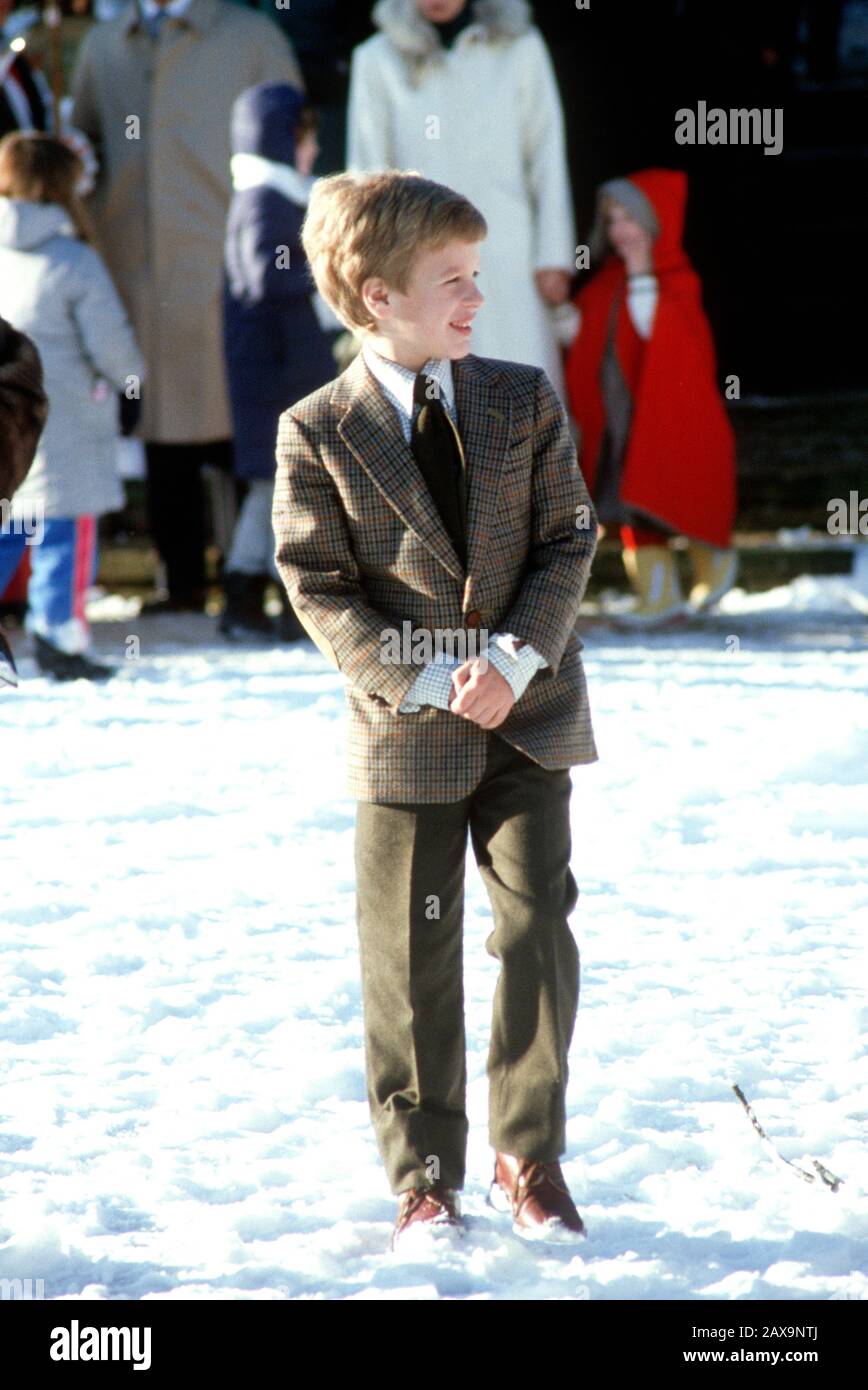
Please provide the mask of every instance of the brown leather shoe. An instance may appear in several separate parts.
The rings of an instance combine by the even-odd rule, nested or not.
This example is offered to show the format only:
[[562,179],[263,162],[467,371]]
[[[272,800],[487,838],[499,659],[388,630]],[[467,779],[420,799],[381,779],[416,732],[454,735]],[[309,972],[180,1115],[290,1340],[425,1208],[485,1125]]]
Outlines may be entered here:
[[408,1189],[399,1194],[399,1206],[390,1248],[394,1249],[399,1239],[410,1225],[424,1223],[437,1228],[450,1227],[462,1230],[460,1200],[456,1191],[439,1183],[435,1183],[429,1187]]
[[494,1176],[488,1199],[496,1209],[509,1211],[513,1217],[513,1229],[515,1233],[529,1239],[569,1240],[587,1235],[587,1230],[572,1200],[559,1163],[523,1159],[496,1151]]

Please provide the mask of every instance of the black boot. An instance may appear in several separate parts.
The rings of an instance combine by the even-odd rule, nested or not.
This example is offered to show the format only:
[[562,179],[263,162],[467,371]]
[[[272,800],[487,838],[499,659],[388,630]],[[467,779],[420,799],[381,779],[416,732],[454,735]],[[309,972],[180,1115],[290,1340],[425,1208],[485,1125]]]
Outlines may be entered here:
[[160,596],[154,594],[147,597],[142,601],[140,615],[144,617],[161,616],[168,614],[193,613],[205,613],[208,592],[206,587],[181,594],[171,594]]
[[235,571],[226,571],[223,577],[223,584],[225,596],[225,606],[218,622],[218,632],[229,640],[235,641],[253,638],[274,637],[271,620],[264,610],[263,603],[264,592],[267,577],[246,574]]
[[73,680],[82,678],[98,681],[110,679],[116,672],[116,668],[93,661],[82,653],[70,654],[64,652],[34,632],[35,659],[40,670],[58,680]]

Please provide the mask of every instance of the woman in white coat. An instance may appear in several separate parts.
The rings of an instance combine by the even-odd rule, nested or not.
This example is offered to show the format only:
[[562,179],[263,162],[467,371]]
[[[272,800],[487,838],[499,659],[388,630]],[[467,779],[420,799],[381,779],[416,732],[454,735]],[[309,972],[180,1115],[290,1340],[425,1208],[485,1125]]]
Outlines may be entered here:
[[565,405],[559,316],[569,313],[568,296],[575,265],[575,226],[566,160],[563,114],[550,55],[524,0],[379,0],[371,15],[379,32],[354,49],[351,62],[347,143],[350,170],[413,169],[469,197],[486,218],[490,233],[480,245],[479,286],[486,301],[473,325],[472,350],[475,354],[542,366]]

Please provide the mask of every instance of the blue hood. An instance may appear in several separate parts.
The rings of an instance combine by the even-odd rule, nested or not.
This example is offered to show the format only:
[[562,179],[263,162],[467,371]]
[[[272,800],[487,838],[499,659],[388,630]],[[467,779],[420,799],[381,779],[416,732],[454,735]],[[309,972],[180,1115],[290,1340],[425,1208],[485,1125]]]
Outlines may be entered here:
[[280,82],[267,82],[248,88],[239,95],[233,104],[231,122],[231,140],[232,152],[254,154],[267,159],[288,164],[295,164],[295,143],[294,134],[300,112],[305,103],[304,93],[292,84]]

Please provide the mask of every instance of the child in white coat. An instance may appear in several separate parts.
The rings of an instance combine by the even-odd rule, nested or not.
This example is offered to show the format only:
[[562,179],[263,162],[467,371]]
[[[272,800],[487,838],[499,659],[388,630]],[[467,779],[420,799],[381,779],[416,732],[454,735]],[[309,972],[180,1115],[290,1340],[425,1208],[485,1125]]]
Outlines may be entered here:
[[82,165],[77,155],[62,141],[38,132],[16,132],[0,140],[0,314],[32,339],[41,355],[49,412],[32,467],[13,499],[0,499],[0,593],[14,573],[28,543],[32,548],[27,625],[33,636],[37,666],[57,679],[107,678],[114,669],[93,661],[86,653],[91,641],[84,608],[85,593],[97,574],[97,517],[123,505],[124,496],[116,465],[119,392],[137,395],[146,368],[125,310],[99,254],[86,242],[87,226],[74,196]]

